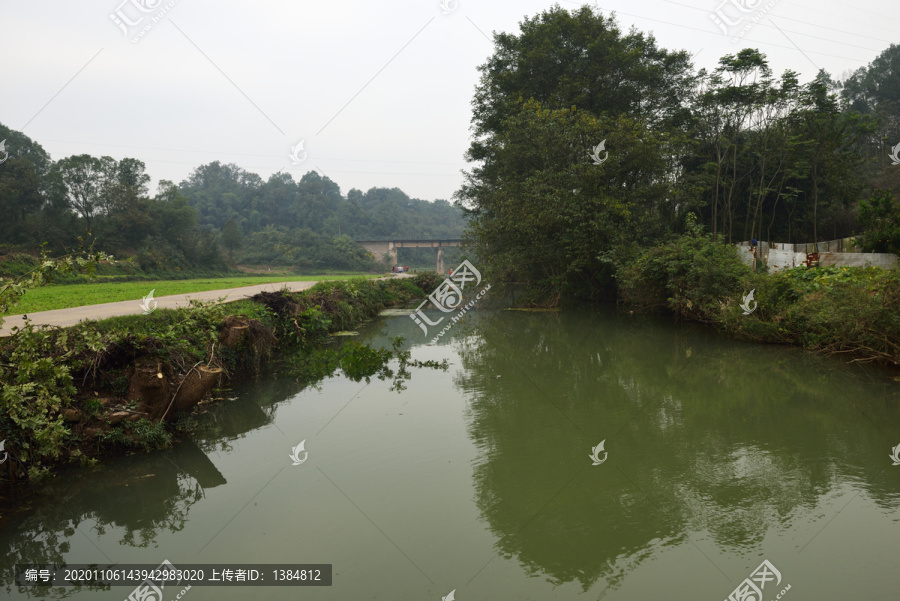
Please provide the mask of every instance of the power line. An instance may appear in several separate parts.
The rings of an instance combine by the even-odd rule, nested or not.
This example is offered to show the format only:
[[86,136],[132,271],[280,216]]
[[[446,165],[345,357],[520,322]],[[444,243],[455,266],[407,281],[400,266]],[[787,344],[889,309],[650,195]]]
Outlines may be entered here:
[[[613,9],[609,9],[602,7],[595,3],[592,5],[599,9],[636,18],[683,28],[701,32],[708,35],[714,35],[718,37],[722,35],[708,30],[663,20],[633,14]],[[861,59],[815,51],[808,51],[812,54],[847,60],[863,64],[867,62]],[[763,45],[786,49],[794,51],[796,49],[790,46],[754,40],[748,40]],[[574,4],[584,5],[584,3],[573,0],[563,0],[563,1]]]
[[[875,52],[879,52],[881,49],[870,48],[853,44],[846,42],[841,42],[837,41],[832,38],[827,38],[790,30],[782,30],[785,32],[793,33],[804,36],[853,47]],[[709,14],[712,14],[708,10],[672,0],[664,0],[665,2]],[[850,35],[855,35],[869,39],[876,39],[865,36],[831,28],[823,27],[825,29],[830,29],[842,33]],[[822,27],[805,21],[801,21],[797,19],[792,19],[779,16],[779,17],[798,22],[814,27]],[[756,23],[756,25],[772,28],[772,26],[762,23]],[[890,44],[892,42],[885,40],[879,40]]]
[[[795,46],[797,50],[801,52],[808,61],[818,70],[820,70],[820,68],[817,64],[813,62],[811,58],[798,46],[796,44],[790,37],[786,35],[787,34],[782,30],[782,34]],[[773,25],[781,31],[777,26],[774,21],[772,21]],[[770,20],[771,22],[771,17]]]
[[[895,35],[900,35],[898,31],[869,23],[865,23],[857,21],[848,20],[844,15],[838,15],[831,13],[822,12],[823,14],[837,18],[841,20],[866,26],[867,27],[874,27],[888,31]],[[889,21],[896,21],[897,17],[883,15],[862,9],[857,6],[850,7],[850,6],[834,2],[840,6],[843,6],[847,8],[851,8],[855,12],[869,12],[874,15],[878,16]],[[806,7],[807,10],[813,10],[817,12],[821,12],[819,8],[812,8]]]
[[821,25],[815,25],[799,19],[796,19],[779,15],[778,18],[782,20],[788,20],[831,31],[864,38],[891,44],[895,43],[894,41],[877,38],[861,34],[857,34],[834,28]]

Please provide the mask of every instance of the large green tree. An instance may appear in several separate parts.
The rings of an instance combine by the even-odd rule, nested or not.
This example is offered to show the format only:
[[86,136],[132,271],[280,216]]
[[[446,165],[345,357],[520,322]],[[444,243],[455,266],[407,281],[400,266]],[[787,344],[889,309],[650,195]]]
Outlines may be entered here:
[[892,44],[868,65],[858,69],[841,84],[841,96],[848,108],[861,114],[875,116],[878,124],[872,140],[880,154],[887,147],[900,143],[900,44]]
[[[316,172],[308,172],[297,181],[289,173],[277,172],[267,180],[236,165],[217,162],[199,166],[178,186],[163,180],[155,197],[148,194],[149,175],[139,159],[79,154],[52,163],[49,155],[33,140],[0,124],[0,141],[5,141],[6,151],[0,158],[0,253],[33,252],[45,241],[54,252],[66,252],[89,230],[97,247],[122,257],[135,256],[139,264],[152,271],[223,267],[218,246],[226,246],[236,261],[255,260],[320,269],[370,269],[376,265],[352,239],[391,238],[459,238],[463,229],[462,211],[445,200],[430,202],[410,197],[397,188],[373,188],[367,191],[351,190],[344,199],[337,183]],[[412,249],[403,251],[404,263],[432,264],[434,249]],[[282,245],[275,250],[262,234],[268,228],[277,228]]]
[[0,242],[8,244],[25,244],[42,235],[41,211],[44,207],[47,182],[46,176],[51,164],[50,156],[41,146],[26,135],[0,124],[0,142],[4,142],[5,151],[4,160],[0,166]]
[[[482,77],[473,102],[473,122],[476,138],[489,137],[502,130],[504,122],[518,111],[522,101],[533,99],[550,108],[569,108],[573,106],[599,116],[624,114],[651,128],[667,122],[677,122],[688,113],[684,101],[691,87],[689,55],[685,52],[671,52],[658,47],[654,37],[635,30],[624,35],[613,18],[604,16],[586,6],[572,13],[557,6],[521,23],[519,35],[500,33],[494,35],[494,54],[479,69]],[[478,156],[480,145],[474,143],[471,152]]]
[[[469,240],[488,274],[497,281],[529,282],[539,294],[535,301],[553,304],[565,293],[590,290],[610,277],[609,254],[660,238],[690,203],[679,195],[680,178],[679,159],[686,139],[678,125],[687,120],[687,108],[683,100],[692,84],[688,54],[657,48],[654,38],[635,31],[623,35],[614,21],[583,7],[573,14],[557,7],[522,22],[520,35],[495,34],[495,53],[480,69],[482,77],[473,102],[473,140],[466,158],[479,164],[469,172],[457,198],[470,214]],[[598,161],[588,155],[595,148]],[[597,148],[605,139],[605,149]]]
[[106,180],[110,173],[110,157],[99,158],[84,154],[67,157],[56,162],[51,169],[51,178],[58,184],[59,188],[70,208],[76,212],[83,218],[87,230],[91,230],[96,216],[101,212],[105,204],[103,196],[103,191],[106,185]]
[[[863,185],[858,176],[864,157],[859,151],[859,138],[867,131],[859,116],[851,112],[841,112],[836,95],[831,93],[828,75],[821,71],[815,80],[803,87],[801,108],[793,115],[801,135],[811,143],[806,146],[805,162],[809,167],[807,180],[802,188],[808,216],[811,210],[811,218],[807,219],[812,231],[807,230],[808,239],[813,242],[821,241],[819,226],[824,215],[832,216],[842,208],[857,199]],[[834,228],[827,238],[837,237],[836,222],[832,217]]]

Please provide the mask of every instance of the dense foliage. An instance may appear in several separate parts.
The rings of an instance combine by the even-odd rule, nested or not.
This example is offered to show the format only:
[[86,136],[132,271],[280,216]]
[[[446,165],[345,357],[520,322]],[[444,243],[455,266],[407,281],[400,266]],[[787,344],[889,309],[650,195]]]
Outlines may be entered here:
[[[670,53],[657,47],[654,39],[637,32],[623,35],[611,21],[585,8],[573,15],[559,8],[523,22],[521,35],[496,34],[496,54],[482,68],[482,81],[475,95],[473,124],[475,135],[467,158],[483,163],[470,172],[458,197],[470,212],[469,236],[492,280],[528,282],[552,303],[571,288],[590,289],[597,279],[607,279],[612,273],[600,255],[614,247],[624,253],[629,247],[657,239],[676,215],[671,201],[671,158],[686,141],[674,125],[684,119],[680,97],[688,92],[690,65],[686,53]],[[602,165],[593,165],[588,151],[605,141]]]
[[755,341],[794,344],[813,350],[850,355],[855,360],[900,365],[900,270],[894,269],[831,266],[811,269],[802,266],[772,274],[754,273],[738,259],[735,248],[716,241],[712,236],[692,234],[677,237],[646,251],[618,274],[622,301],[637,310],[664,312],[686,319],[711,323],[741,338]]
[[[288,173],[274,174],[267,182],[235,165],[216,162],[197,168],[179,187],[197,210],[199,226],[222,233],[223,243],[235,259],[244,264],[290,265],[304,270],[333,269],[372,270],[383,258],[369,255],[353,240],[400,238],[440,239],[460,237],[463,229],[462,212],[443,199],[432,202],[410,198],[398,189],[371,189],[365,193],[353,188],[343,198],[337,184],[315,172],[309,172],[296,183]],[[403,261],[426,265],[433,262],[433,254],[407,251]]]
[[776,78],[763,54],[751,48],[721,57],[717,69],[694,71],[686,53],[661,49],[652,36],[633,30],[623,33],[615,21],[586,6],[570,12],[556,6],[522,22],[518,34],[496,33],[494,54],[481,68],[481,80],[474,97],[473,138],[467,157],[476,163],[456,197],[471,217],[467,235],[492,281],[529,284],[535,303],[553,304],[570,294],[591,297],[644,248],[666,241],[671,234],[686,231],[686,216],[692,215],[724,244],[752,238],[782,242],[812,242],[863,234],[868,248],[894,251],[896,206],[900,199],[900,167],[890,164],[889,149],[900,141],[900,45],[891,45],[873,62],[839,83],[822,70],[806,84],[790,69]]
[[[420,279],[372,280],[357,279],[323,283],[301,293],[264,293],[256,299],[224,304],[193,302],[189,308],[84,322],[67,329],[37,327],[28,323],[0,343],[0,437],[17,465],[27,468],[27,477],[39,477],[58,463],[75,460],[91,463],[92,457],[116,450],[146,450],[170,445],[174,431],[163,423],[145,418],[115,424],[110,422],[111,413],[135,409],[127,400],[131,367],[141,358],[150,358],[161,365],[160,372],[181,381],[197,363],[223,368],[228,375],[258,371],[261,361],[277,349],[286,355],[290,372],[310,385],[340,369],[353,379],[390,378],[399,391],[410,376],[409,367],[447,368],[443,363],[413,361],[397,340],[392,350],[379,350],[353,342],[339,348],[319,348],[332,332],[352,327],[374,316],[384,306],[421,297],[434,280],[423,273]],[[249,332],[236,344],[223,344],[230,327]]]
[[751,270],[740,261],[736,247],[722,244],[709,235],[702,235],[701,228],[691,221],[688,225],[691,231],[688,235],[678,236],[668,242],[649,249],[617,274],[621,300],[638,310],[651,311],[670,311],[680,318],[704,321],[714,321],[721,309],[721,303],[741,292]]
[[[398,189],[350,190],[344,198],[337,184],[313,171],[296,181],[286,173],[275,174],[267,181],[232,164],[211,163],[196,168],[181,184],[162,180],[155,195],[148,193],[149,177],[142,162],[131,157],[119,160],[106,156],[76,155],[53,161],[37,142],[0,124],[0,140],[5,139],[9,157],[0,167],[0,255],[33,253],[45,241],[53,252],[61,253],[75,245],[78,237],[92,237],[96,248],[134,261],[142,273],[158,275],[227,271],[227,266],[236,263],[285,266],[308,271],[335,269],[361,271],[382,269],[381,258],[369,255],[353,240],[397,238],[459,238],[463,228],[462,211],[443,199],[432,202],[410,198]],[[433,251],[406,253],[404,262],[433,263]],[[4,264],[0,264],[0,274],[11,275]]]
[[887,191],[875,190],[870,199],[861,201],[859,205],[859,221],[865,228],[865,233],[862,239],[862,248],[863,252],[896,253],[900,252],[900,196],[896,196]]
[[178,188],[196,209],[200,225],[220,232],[230,222],[235,222],[244,236],[273,226],[310,231],[327,236],[347,235],[357,239],[375,239],[392,237],[451,238],[459,235],[463,225],[460,212],[444,199],[433,202],[410,198],[399,189],[372,188],[367,193],[352,188],[344,198],[336,183],[314,171],[308,172],[297,182],[288,173],[277,173],[264,182],[258,175],[246,171],[235,165],[215,162],[198,167]]

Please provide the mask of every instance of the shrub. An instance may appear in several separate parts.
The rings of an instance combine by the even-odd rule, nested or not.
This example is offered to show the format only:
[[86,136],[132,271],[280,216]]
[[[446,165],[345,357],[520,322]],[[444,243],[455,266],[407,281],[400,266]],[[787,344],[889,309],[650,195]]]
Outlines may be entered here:
[[167,430],[164,422],[152,422],[144,417],[134,422],[127,422],[118,427],[111,428],[100,435],[99,440],[108,447],[120,447],[128,449],[148,451],[170,447],[172,443],[172,436]]
[[18,458],[27,464],[38,465],[42,460],[59,457],[61,445],[70,434],[61,414],[63,410],[71,404],[76,388],[69,368],[63,361],[67,357],[56,344],[55,336],[45,329],[36,329],[30,324],[16,334],[16,344],[3,347],[6,352],[0,353],[0,376],[4,383],[0,397],[0,429],[7,433],[16,448],[20,450]]
[[875,190],[869,200],[860,202],[859,221],[864,230],[862,245],[862,252],[897,253],[900,249],[900,198],[895,198],[891,191]]
[[852,355],[863,361],[873,360],[900,365],[900,317],[896,310],[900,303],[900,271],[893,269],[830,266],[818,269],[794,268],[769,276],[756,276],[746,284],[757,289],[758,310],[746,317],[733,307],[723,313],[723,324],[732,332],[744,338],[797,344],[809,349]]
[[15,253],[0,257],[0,277],[5,278],[17,278],[24,275],[38,267],[40,263],[38,258],[24,253]]
[[698,226],[689,222],[690,234],[680,236],[665,244],[652,248],[641,255],[632,263],[619,270],[617,278],[621,300],[642,310],[658,311],[665,310],[673,312],[677,317],[706,321],[715,321],[721,310],[721,303],[725,303],[742,291],[744,279],[748,277],[752,270],[740,261],[736,248],[701,234]]

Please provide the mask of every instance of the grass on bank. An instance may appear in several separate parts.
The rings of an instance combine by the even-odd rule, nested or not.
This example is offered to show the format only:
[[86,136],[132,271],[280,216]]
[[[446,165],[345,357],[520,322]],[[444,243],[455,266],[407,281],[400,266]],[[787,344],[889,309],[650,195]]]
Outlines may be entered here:
[[139,301],[154,289],[154,297],[235,288],[260,284],[297,281],[347,280],[353,278],[372,278],[381,276],[366,274],[354,275],[320,275],[306,276],[286,275],[267,277],[250,276],[246,277],[204,278],[185,280],[160,280],[129,282],[99,282],[87,284],[63,284],[47,286],[31,290],[15,305],[2,315],[24,314],[44,311],[131,300]]

